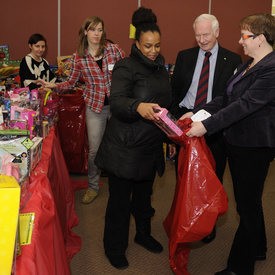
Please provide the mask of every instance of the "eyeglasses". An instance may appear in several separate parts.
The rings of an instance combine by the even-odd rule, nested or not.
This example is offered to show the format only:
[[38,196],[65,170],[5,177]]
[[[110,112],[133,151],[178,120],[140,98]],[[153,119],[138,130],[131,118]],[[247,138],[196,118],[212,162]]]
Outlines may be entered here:
[[245,40],[252,37],[255,38],[257,35],[252,34],[254,35],[248,35],[242,34],[241,37],[244,41]]

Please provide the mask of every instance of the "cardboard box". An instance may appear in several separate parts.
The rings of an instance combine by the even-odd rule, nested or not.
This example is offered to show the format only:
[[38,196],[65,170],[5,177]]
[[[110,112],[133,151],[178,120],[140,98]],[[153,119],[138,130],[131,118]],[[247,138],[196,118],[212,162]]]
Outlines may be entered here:
[[11,102],[19,102],[26,101],[31,99],[31,93],[29,87],[22,87],[24,88],[19,88],[8,91],[7,91],[5,95],[10,98]]
[[20,193],[20,187],[16,180],[12,176],[8,176],[0,175],[0,223],[0,275],[11,274],[12,264],[15,252],[16,234],[17,230],[19,213]]
[[30,149],[30,171],[32,171],[40,161],[41,160],[42,150],[43,138],[41,137],[34,137],[32,140],[32,142],[34,142],[33,146]]
[[0,133],[0,148],[5,151],[14,156],[13,164],[14,163],[18,163],[19,165],[19,176],[20,174],[19,183],[23,184],[30,173],[29,150],[33,144],[32,140],[30,140],[29,130],[13,129],[9,129],[7,130],[1,130]]
[[15,110],[14,118],[17,119],[22,120],[26,120],[27,124],[27,129],[29,130],[30,134],[30,138],[33,139],[33,137],[37,136],[36,111],[34,111],[30,109],[19,109],[19,108]]

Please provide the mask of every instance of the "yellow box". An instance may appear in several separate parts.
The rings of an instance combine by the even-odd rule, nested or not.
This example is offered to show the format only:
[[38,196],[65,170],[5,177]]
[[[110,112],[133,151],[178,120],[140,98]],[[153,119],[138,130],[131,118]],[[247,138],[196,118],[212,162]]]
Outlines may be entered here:
[[0,175],[0,275],[4,275],[11,274],[12,265],[15,249],[14,251],[15,246],[16,236],[18,221],[19,214],[20,196],[20,187],[16,180],[12,176],[8,176]]

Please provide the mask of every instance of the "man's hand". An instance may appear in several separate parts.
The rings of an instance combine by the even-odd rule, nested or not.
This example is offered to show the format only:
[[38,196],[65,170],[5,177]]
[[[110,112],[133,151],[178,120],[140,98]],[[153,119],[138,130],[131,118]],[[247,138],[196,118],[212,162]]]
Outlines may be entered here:
[[168,144],[168,150],[169,148],[168,154],[169,152],[169,158],[171,158],[175,156],[176,154],[176,148],[175,144]]
[[189,113],[185,113],[182,117],[181,116],[179,120],[183,120],[187,118],[190,118],[194,115],[193,112],[187,112]]

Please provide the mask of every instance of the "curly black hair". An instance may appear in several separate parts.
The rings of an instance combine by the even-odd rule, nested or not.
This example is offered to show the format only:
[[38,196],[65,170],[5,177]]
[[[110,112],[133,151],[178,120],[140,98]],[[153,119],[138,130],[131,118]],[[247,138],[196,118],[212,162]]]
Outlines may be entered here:
[[141,33],[142,32],[146,32],[150,31],[153,32],[157,32],[160,34],[161,34],[160,30],[157,24],[157,19],[156,15],[152,12],[152,9],[145,8],[143,7],[138,8],[133,14],[132,19],[132,25],[136,28],[136,32],[135,37],[137,41],[139,41]]

